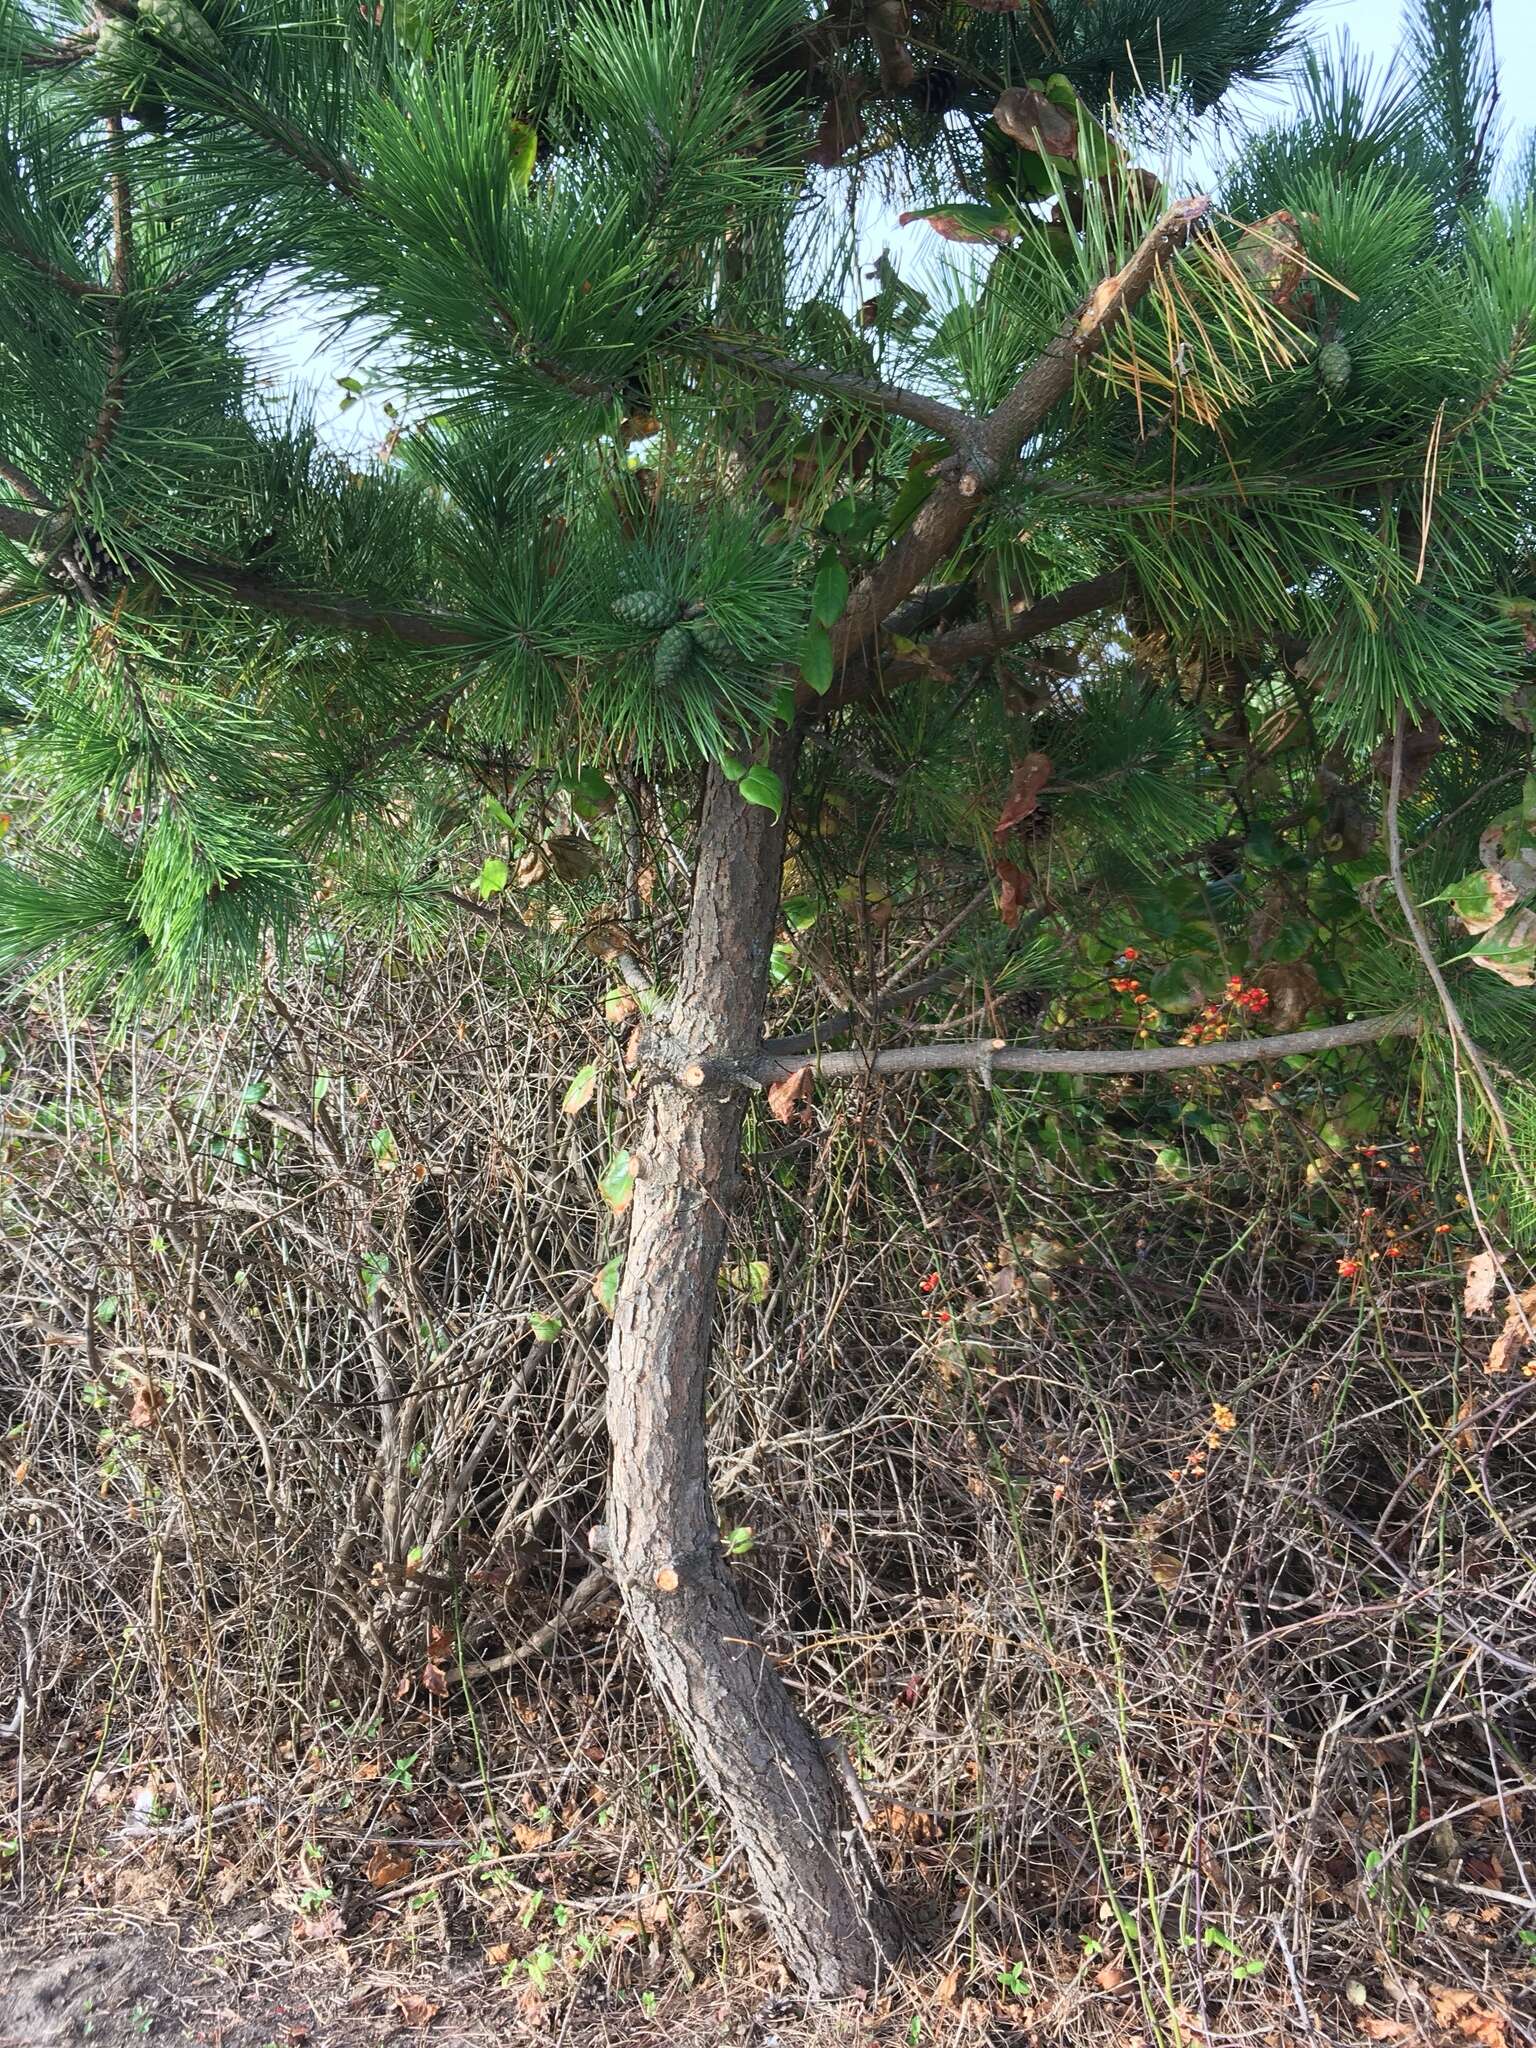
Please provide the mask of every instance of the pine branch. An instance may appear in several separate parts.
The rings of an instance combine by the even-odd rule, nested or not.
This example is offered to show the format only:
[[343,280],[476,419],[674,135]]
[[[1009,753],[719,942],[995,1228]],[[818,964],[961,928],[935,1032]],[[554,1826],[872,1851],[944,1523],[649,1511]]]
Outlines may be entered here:
[[1325,1052],[1415,1034],[1419,1027],[1413,1015],[1402,1011],[1299,1032],[1197,1046],[1170,1046],[1131,1050],[1076,1050],[1013,1046],[996,1039],[884,1049],[877,1052],[851,1050],[801,1057],[766,1046],[746,1071],[758,1085],[789,1077],[808,1066],[819,1080],[843,1080],[939,1071],[996,1072],[1117,1076],[1187,1070]]
[[987,620],[942,631],[921,644],[920,653],[880,663],[876,647],[869,662],[845,673],[818,703],[827,711],[880,699],[893,687],[939,669],[949,673],[971,658],[1027,643],[1043,634],[1124,601],[1132,585],[1129,570],[1119,568],[1085,579],[1032,604],[1016,608],[1006,620]]
[[[1091,357],[1144,297],[1164,261],[1189,240],[1210,213],[1210,199],[1197,194],[1172,206],[1146,235],[1123,268],[1102,283],[1061,325],[1046,349],[980,426],[978,463],[962,463],[953,457],[936,472],[939,482],[906,531],[854,591],[833,635],[834,660],[843,668],[877,632],[884,617],[910,595],[924,577],[951,554],[990,490],[1017,465],[1023,444],[1071,388],[1079,365]],[[802,685],[803,708],[814,709],[816,698]]]
[[58,509],[36,483],[22,471],[5,460],[0,459],[0,481],[8,485],[26,504],[46,513],[53,513]]
[[939,435],[968,457],[977,452],[981,421],[943,400],[899,386],[777,357],[765,350],[711,338],[694,345],[698,354],[707,360],[758,375],[799,390],[840,399],[865,410],[910,421]]
[[[466,621],[441,613],[378,606],[370,600],[291,589],[272,584],[236,565],[202,561],[190,555],[158,554],[152,566],[133,562],[120,565],[129,577],[148,577],[157,583],[176,582],[208,594],[222,596],[253,609],[287,617],[322,628],[361,632],[420,648],[442,651],[472,647],[484,638]],[[49,545],[56,533],[56,520],[45,514],[0,504],[0,536],[32,549]]]
[[21,263],[72,299],[95,306],[114,296],[109,288],[71,275],[22,242],[8,235],[0,235],[0,250]]

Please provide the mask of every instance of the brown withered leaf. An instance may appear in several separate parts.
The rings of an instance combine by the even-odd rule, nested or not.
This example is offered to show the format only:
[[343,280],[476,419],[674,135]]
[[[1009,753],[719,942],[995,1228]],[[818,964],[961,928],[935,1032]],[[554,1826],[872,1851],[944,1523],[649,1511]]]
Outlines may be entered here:
[[449,1689],[446,1673],[442,1665],[435,1660],[429,1659],[424,1663],[419,1682],[426,1691],[436,1697],[446,1697]]
[[1414,2031],[1407,2023],[1383,2016],[1361,2013],[1356,2020],[1359,2030],[1369,2040],[1379,2042],[1400,2042],[1410,2039]]
[[128,1420],[129,1427],[136,1430],[150,1428],[156,1421],[166,1406],[164,1393],[150,1377],[136,1375],[132,1381],[133,1399]]
[[1484,2002],[1478,1994],[1470,1990],[1431,1984],[1426,1987],[1428,1999],[1437,2025],[1454,2039],[1479,2044],[1479,2048],[1507,2048],[1507,2016],[1498,2009]]
[[810,1123],[810,1104],[814,1081],[813,1068],[807,1064],[769,1084],[766,1093],[769,1110],[774,1119],[785,1124]]
[[1022,759],[1015,769],[1006,799],[994,828],[994,836],[1001,839],[1037,809],[1040,793],[1048,782],[1053,770],[1053,764],[1049,756],[1040,752],[1031,752]]
[[396,2003],[402,2019],[408,2026],[425,2027],[437,2016],[441,2009],[440,2005],[412,1990],[402,1990],[395,1993]]
[[1523,1292],[1509,1303],[1503,1328],[1492,1346],[1485,1369],[1489,1374],[1498,1375],[1508,1372],[1528,1348],[1536,1349],[1536,1286]]
[[1078,126],[1076,118],[1035,89],[1014,87],[1004,91],[993,108],[993,120],[1004,135],[1022,148],[1063,159],[1075,158],[1078,144]]
[[1500,1262],[1494,1253],[1485,1249],[1472,1258],[1465,1271],[1463,1308],[1466,1314],[1482,1314],[1491,1312],[1498,1289]]
[[291,1931],[295,1941],[314,1942],[341,1940],[345,1930],[342,1915],[333,1904],[314,1914],[298,1914],[292,1920]]
[[[1402,790],[1410,795],[1417,787],[1442,743],[1442,733],[1438,718],[1427,712],[1422,723],[1407,728],[1404,733],[1402,755]],[[1371,757],[1372,767],[1383,782],[1390,782],[1396,741],[1388,738],[1376,748]]]
[[876,1807],[871,1816],[875,1828],[900,1839],[916,1843],[938,1842],[944,1832],[938,1815],[891,1802]]
[[450,1630],[438,1624],[434,1624],[428,1627],[427,1638],[427,1657],[436,1662],[444,1662],[452,1656],[454,1649],[454,1639]]
[[1302,1024],[1310,1010],[1322,1003],[1323,992],[1316,973],[1308,963],[1299,961],[1266,965],[1253,977],[1253,985],[1263,989],[1270,999],[1264,1021],[1277,1031],[1290,1031]]
[[1018,924],[1023,902],[1029,890],[1029,877],[1014,863],[1003,858],[996,863],[996,871],[1000,885],[999,912],[1000,920],[1005,927],[1013,930]]
[[375,1847],[365,1868],[365,1875],[369,1883],[377,1889],[385,1889],[403,1881],[410,1876],[412,1868],[411,1858],[382,1843]]

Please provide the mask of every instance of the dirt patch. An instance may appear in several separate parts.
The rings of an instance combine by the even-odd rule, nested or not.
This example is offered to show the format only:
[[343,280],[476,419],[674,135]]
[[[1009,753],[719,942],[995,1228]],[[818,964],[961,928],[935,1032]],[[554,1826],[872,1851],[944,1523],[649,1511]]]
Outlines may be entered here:
[[665,1990],[641,2004],[592,1997],[531,2010],[528,1998],[486,1987],[484,1973],[429,1965],[412,1972],[355,1970],[339,1950],[325,1963],[296,1959],[275,1929],[250,1915],[207,1916],[157,1924],[126,1921],[119,1913],[74,1911],[0,1921],[0,2048],[258,2048],[556,2048],[770,2048],[844,2048],[897,2041],[898,2034],[857,2009],[807,2011],[798,1998],[763,1998],[758,1988],[707,1982]]
[[[145,2044],[199,2044],[199,2048],[362,2048],[365,2044],[422,2038],[384,1986],[350,1987],[259,1947],[248,1930],[124,1924],[118,1916],[66,1915],[42,1925],[10,1926],[0,1937],[0,2048],[145,2048]],[[439,1989],[431,2039],[441,2048],[478,2048],[494,2035],[453,2025],[449,1998]]]

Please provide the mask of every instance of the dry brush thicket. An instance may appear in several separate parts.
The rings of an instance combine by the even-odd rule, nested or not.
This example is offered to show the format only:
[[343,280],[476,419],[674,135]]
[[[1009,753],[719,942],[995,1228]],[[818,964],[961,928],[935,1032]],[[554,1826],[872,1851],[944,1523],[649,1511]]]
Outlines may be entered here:
[[[1309,1189],[1299,1078],[1277,1094],[1266,1142],[1172,1180],[1106,1094],[1078,1096],[1089,1166],[1049,1140],[1037,1093],[963,1080],[826,1097],[807,1126],[759,1123],[741,1193],[712,1419],[717,1494],[748,1599],[812,1721],[842,1743],[852,1798],[926,1939],[928,1962],[876,2012],[892,2026],[1043,2027],[1106,2040],[1525,2039],[1536,1853],[1535,1380],[1483,1371],[1488,1341],[1460,1330],[1454,1246],[1406,1142]],[[624,1070],[611,1056],[595,1103],[562,1115],[563,1084],[608,1045],[600,970],[560,939],[475,928],[426,973],[380,953],[329,956],[214,1026],[112,1044],[39,997],[10,1010],[5,1102],[0,1667],[18,1764],[11,1880],[109,1900],[135,1870],[178,1897],[277,1899],[308,1940],[346,1939],[429,1898],[411,1936],[491,1955],[544,2008],[689,1980],[723,1944],[727,1972],[762,1962],[743,1878],[627,1654],[592,1541],[603,1499],[601,1270],[623,1236],[593,1191],[620,1128]],[[1339,1281],[1364,1205],[1400,1222],[1412,1255]],[[1176,1083],[1211,1100],[1267,1086],[1238,1074]]]

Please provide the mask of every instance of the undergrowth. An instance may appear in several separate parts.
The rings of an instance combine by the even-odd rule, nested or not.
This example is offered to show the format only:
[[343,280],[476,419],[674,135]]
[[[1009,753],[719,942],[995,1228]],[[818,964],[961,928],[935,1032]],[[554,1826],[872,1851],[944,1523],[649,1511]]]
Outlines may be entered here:
[[[806,1126],[756,1121],[738,1206],[711,1425],[723,1539],[779,1665],[843,1756],[851,1800],[908,1907],[921,1948],[879,2000],[807,2038],[1192,2042],[1530,2039],[1536,1966],[1536,1379],[1485,1370],[1494,1322],[1462,1321],[1462,1272],[1477,1238],[1387,1054],[1352,1054],[1353,1097],[1328,1064],[1113,1084],[930,1082],[818,1101]],[[8,1022],[3,1194],[4,1676],[14,1708],[6,1889],[41,1905],[263,1902],[302,1950],[383,1953],[397,1970],[467,1959],[541,2038],[684,2039],[703,1995],[779,1989],[742,1868],[642,1682],[602,1568],[604,1270],[624,1230],[593,1194],[624,1111],[617,1062],[577,1114],[562,1113],[564,1083],[608,1044],[600,971],[554,936],[474,931],[427,976],[388,955],[319,950],[303,973],[209,1026],[112,1044],[35,999]]]

